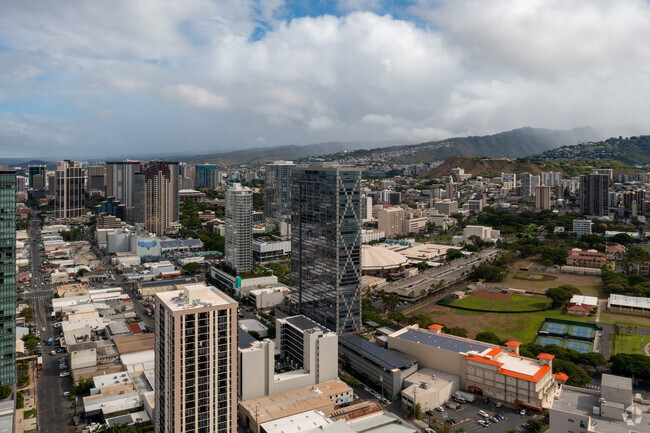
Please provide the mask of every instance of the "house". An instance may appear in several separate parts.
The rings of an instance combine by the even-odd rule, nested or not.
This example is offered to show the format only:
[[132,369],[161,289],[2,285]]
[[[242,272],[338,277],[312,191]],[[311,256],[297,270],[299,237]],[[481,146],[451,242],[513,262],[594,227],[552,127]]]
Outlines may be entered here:
[[593,296],[574,295],[567,305],[566,310],[567,314],[574,315],[583,316],[587,316],[591,312],[593,308],[597,307],[598,303],[598,298]]

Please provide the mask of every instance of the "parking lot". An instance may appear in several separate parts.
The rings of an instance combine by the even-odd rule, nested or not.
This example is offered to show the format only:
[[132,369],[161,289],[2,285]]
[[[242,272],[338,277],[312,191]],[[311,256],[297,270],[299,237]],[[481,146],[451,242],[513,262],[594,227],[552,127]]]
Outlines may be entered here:
[[[448,420],[454,420],[452,431],[462,427],[467,433],[476,432],[503,432],[514,429],[518,431],[523,431],[523,425],[536,415],[540,420],[542,416],[535,413],[531,414],[527,409],[525,415],[521,415],[519,412],[522,408],[515,409],[503,406],[498,408],[491,402],[486,403],[479,397],[472,403],[462,404],[459,410],[450,409],[445,407],[445,412],[440,412],[434,409],[429,412],[425,421],[436,418],[441,424]],[[504,418],[498,422],[491,420],[497,414]],[[478,420],[488,420],[489,426],[484,426],[479,423]],[[488,417],[480,415],[480,411],[487,413]]]

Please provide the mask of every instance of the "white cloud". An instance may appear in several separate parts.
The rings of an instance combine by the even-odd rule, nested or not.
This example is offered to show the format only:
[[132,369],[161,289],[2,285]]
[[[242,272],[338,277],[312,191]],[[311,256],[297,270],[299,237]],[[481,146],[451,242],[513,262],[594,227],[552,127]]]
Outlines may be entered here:
[[192,84],[180,84],[178,85],[166,86],[163,90],[163,94],[168,98],[178,100],[187,105],[200,108],[213,109],[224,109],[228,107],[228,103],[226,99],[203,88]]
[[[172,140],[187,140],[195,151],[227,150],[233,146],[296,144],[334,140],[368,140],[395,137],[410,141],[443,138],[464,133],[485,134],[525,126],[565,128],[581,125],[604,127],[632,124],[650,127],[650,44],[650,4],[640,0],[443,0],[434,3],[423,0],[400,15],[414,21],[381,14],[384,3],[373,0],[342,0],[335,9],[343,15],[283,19],[288,7],[283,1],[223,0],[85,2],[81,0],[53,3],[28,1],[0,3],[0,102],[5,111],[20,113],[11,116],[11,140],[21,135],[26,142],[49,141],[42,133],[46,124],[66,132],[60,142],[86,151],[95,139],[99,149],[114,148],[125,152],[146,144],[165,152],[187,147]],[[98,133],[99,123],[83,122],[68,114],[81,106],[111,120],[114,126]],[[258,41],[249,40],[257,25],[267,31]]]

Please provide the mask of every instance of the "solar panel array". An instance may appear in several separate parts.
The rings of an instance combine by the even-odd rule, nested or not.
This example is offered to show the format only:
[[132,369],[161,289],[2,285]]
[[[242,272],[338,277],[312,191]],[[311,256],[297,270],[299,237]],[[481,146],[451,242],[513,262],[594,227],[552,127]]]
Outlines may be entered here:
[[432,333],[414,330],[408,330],[397,337],[397,338],[412,342],[423,344],[433,347],[437,347],[446,350],[459,353],[467,353],[471,351],[482,352],[493,347],[486,345],[455,338],[443,335],[434,334]]
[[397,351],[383,348],[374,344],[355,334],[339,335],[339,344],[352,350],[357,353],[389,370],[397,368],[402,368],[411,365],[417,361],[416,359]]

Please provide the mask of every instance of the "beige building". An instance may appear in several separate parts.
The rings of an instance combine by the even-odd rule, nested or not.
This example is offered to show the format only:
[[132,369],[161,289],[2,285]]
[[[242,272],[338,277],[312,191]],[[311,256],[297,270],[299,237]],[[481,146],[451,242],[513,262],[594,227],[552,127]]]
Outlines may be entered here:
[[555,396],[559,390],[558,382],[552,372],[552,355],[541,353],[536,360],[518,355],[520,343],[512,341],[506,343],[506,347],[500,347],[481,342],[440,333],[441,327],[434,327],[429,331],[419,329],[417,325],[412,325],[388,336],[388,347],[400,351],[416,358],[420,366],[442,371],[460,377],[460,388],[472,392],[478,392],[495,400],[536,409],[551,407]]
[[441,214],[448,215],[448,216],[458,212],[458,201],[449,199],[445,199],[438,201],[434,202],[434,208]]
[[550,186],[535,186],[535,196],[536,210],[548,210],[551,206],[550,202],[551,190]]
[[420,404],[423,411],[431,410],[442,405],[450,399],[454,393],[460,389],[460,377],[443,371],[428,368],[424,368],[419,370],[404,380],[404,388],[401,393],[403,405],[409,407],[415,404]]
[[404,210],[400,207],[388,207],[381,209],[378,213],[378,229],[384,232],[386,238],[387,238],[403,234]]
[[155,428],[158,433],[173,433],[207,431],[211,433],[236,433],[237,375],[237,302],[213,287],[201,283],[178,285],[178,290],[156,294],[155,336],[155,378],[156,404]]
[[241,402],[239,406],[239,415],[242,425],[254,433],[260,433],[260,424],[272,421],[305,412],[315,410],[321,411],[327,414],[333,411],[335,407],[353,401],[353,389],[339,379],[330,381],[312,386],[308,386]]

